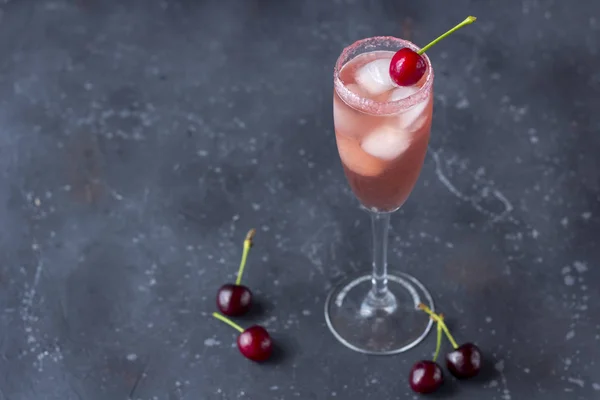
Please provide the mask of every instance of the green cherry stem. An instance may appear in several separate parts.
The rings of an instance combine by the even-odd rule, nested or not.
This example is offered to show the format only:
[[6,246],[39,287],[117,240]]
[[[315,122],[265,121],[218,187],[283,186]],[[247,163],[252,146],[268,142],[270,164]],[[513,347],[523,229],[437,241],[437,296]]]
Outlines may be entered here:
[[418,308],[427,313],[430,317],[436,321],[441,328],[452,345],[454,349],[457,349],[459,346],[449,331],[442,317],[439,315],[433,312],[430,308],[425,305],[421,303]]
[[476,21],[476,17],[472,16],[468,16],[465,20],[437,38],[435,39],[417,52],[420,56],[424,53],[429,49],[440,41],[456,31],[467,25],[468,25]]
[[215,312],[212,313],[213,317],[227,324],[235,329],[241,333],[243,333],[244,329],[240,326],[231,320],[220,314]]
[[436,348],[435,353],[433,357],[433,362],[436,362],[437,358],[438,358],[441,347],[442,335],[442,327],[438,322],[436,325],[437,331]]
[[242,278],[249,251],[252,246],[252,240],[254,236],[256,231],[255,229],[251,229],[247,234],[245,239],[243,248],[243,252],[236,280],[236,285],[240,285]]

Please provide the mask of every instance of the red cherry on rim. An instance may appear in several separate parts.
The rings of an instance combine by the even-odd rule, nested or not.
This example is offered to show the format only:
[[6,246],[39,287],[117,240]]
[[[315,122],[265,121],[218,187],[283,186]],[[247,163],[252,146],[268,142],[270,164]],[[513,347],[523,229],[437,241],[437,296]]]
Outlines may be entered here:
[[411,86],[417,83],[424,75],[427,69],[427,65],[422,55],[424,53],[438,42],[461,28],[474,22],[477,19],[471,15],[462,22],[440,36],[425,46],[417,52],[409,48],[403,48],[397,51],[392,58],[390,65],[389,72],[391,78],[398,86]]
[[272,341],[270,336],[266,329],[260,326],[255,325],[245,330],[238,336],[237,343],[240,352],[248,359],[258,362],[263,362],[270,358],[272,351]]
[[436,362],[427,360],[423,360],[414,364],[410,372],[409,379],[410,388],[415,392],[423,394],[431,393],[438,389],[443,384],[443,375],[441,367]]
[[392,58],[390,65],[389,71],[391,79],[399,86],[411,86],[417,83],[422,78],[426,71],[427,65],[423,57],[416,52],[409,48],[405,47],[397,51]]
[[478,374],[481,368],[482,358],[481,353],[478,347],[472,343],[465,343],[446,355],[446,362],[448,370],[457,378],[464,379],[472,378]]
[[229,316],[239,316],[248,312],[251,306],[252,300],[252,293],[249,288],[243,285],[225,284],[219,290],[217,294],[217,306],[222,313]]

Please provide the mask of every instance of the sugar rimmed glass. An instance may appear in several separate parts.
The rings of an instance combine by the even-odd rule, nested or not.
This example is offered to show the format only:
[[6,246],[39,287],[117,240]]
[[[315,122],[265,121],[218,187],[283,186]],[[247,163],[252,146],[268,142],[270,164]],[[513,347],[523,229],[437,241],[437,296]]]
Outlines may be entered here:
[[351,79],[344,79],[344,68],[361,56],[377,58],[381,52],[395,52],[405,46],[417,51],[418,47],[408,41],[392,37],[374,37],[359,41],[344,49],[336,63],[334,71],[334,120],[337,146],[348,182],[362,206],[370,215],[372,226],[373,258],[372,273],[348,277],[328,295],[325,307],[325,317],[330,330],[341,343],[358,352],[383,355],[403,352],[415,346],[426,337],[433,323],[428,316],[416,308],[421,302],[433,309],[433,300],[426,288],[414,277],[400,272],[388,273],[387,254],[390,215],[406,201],[420,173],[428,144],[433,106],[433,69],[427,56],[423,54],[428,70],[411,95],[402,98],[374,99],[351,90]]

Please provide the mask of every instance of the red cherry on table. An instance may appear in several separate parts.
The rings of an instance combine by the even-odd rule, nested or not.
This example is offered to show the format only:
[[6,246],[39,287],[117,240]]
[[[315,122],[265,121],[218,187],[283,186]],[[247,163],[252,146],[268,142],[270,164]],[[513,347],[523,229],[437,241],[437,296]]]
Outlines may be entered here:
[[239,316],[248,312],[252,303],[252,293],[249,288],[243,285],[225,284],[218,290],[217,297],[217,306],[222,313],[229,316]]
[[446,355],[446,362],[448,370],[457,378],[464,379],[472,378],[478,374],[481,368],[482,358],[481,353],[478,347],[472,343],[465,343]]
[[423,57],[416,52],[409,48],[405,47],[397,51],[392,58],[389,69],[391,79],[399,86],[411,86],[417,83],[422,78],[426,71],[427,65]]
[[248,329],[244,329],[230,319],[216,312],[212,314],[214,318],[218,319],[235,329],[240,333],[237,339],[238,350],[247,358],[253,361],[258,362],[265,361],[271,357],[273,345],[271,338],[266,329],[258,325],[252,326]]
[[410,388],[415,392],[423,394],[431,393],[438,389],[443,384],[443,375],[441,367],[436,362],[427,360],[423,360],[414,364],[410,372],[409,379]]
[[216,300],[217,306],[222,313],[229,316],[239,316],[244,314],[249,311],[252,303],[252,293],[249,288],[241,284],[242,277],[246,263],[248,254],[253,245],[253,238],[255,234],[255,229],[251,229],[247,234],[244,243],[242,256],[235,284],[228,283],[221,286],[218,291]]
[[266,329],[260,326],[255,325],[250,327],[242,332],[238,337],[237,344],[240,351],[246,358],[258,362],[263,362],[270,358],[272,351],[272,341],[270,336]]

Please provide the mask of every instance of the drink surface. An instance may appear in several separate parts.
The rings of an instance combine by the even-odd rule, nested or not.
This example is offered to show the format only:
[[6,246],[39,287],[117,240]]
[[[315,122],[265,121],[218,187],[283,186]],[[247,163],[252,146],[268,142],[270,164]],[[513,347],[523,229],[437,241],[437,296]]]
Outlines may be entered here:
[[[354,193],[365,207],[379,211],[392,211],[400,207],[407,199],[419,176],[427,149],[431,124],[433,102],[431,88],[425,100],[391,115],[382,115],[363,112],[349,106],[335,89],[334,92],[334,120],[337,146],[347,179]],[[359,55],[348,62],[340,71],[340,79],[349,90],[364,99],[368,99],[383,103],[404,99],[419,91],[425,82],[427,74],[420,82],[410,87],[398,87],[392,84],[388,71],[390,61],[394,53],[390,51],[375,51]]]

